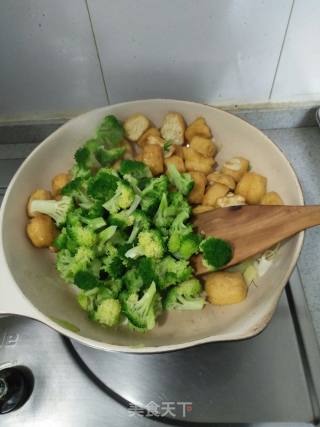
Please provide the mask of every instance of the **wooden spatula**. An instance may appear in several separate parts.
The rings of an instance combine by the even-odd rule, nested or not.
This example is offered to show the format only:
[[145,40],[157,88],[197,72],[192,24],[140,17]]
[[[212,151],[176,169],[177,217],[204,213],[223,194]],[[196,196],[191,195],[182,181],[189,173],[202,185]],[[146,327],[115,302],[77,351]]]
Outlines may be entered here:
[[[248,258],[266,250],[281,241],[307,228],[320,224],[320,205],[306,206],[247,206],[237,206],[217,209],[195,216],[194,223],[200,232],[208,236],[218,237],[229,241],[233,247],[233,258],[225,268],[236,264]],[[193,264],[197,274],[202,274],[209,271],[203,266],[201,256],[199,255],[194,257]]]

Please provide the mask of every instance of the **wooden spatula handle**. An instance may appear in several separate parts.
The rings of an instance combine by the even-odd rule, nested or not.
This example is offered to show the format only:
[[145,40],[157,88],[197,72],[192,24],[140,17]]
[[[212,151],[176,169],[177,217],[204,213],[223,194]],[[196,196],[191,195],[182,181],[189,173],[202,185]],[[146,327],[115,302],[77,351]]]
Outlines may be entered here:
[[[313,205],[311,206],[238,206],[229,208],[225,208],[199,215],[194,222],[198,229],[208,236],[210,235],[222,238],[231,242],[234,247],[234,251],[233,258],[228,266],[234,265],[271,247],[277,243],[307,228],[320,224],[320,205]],[[199,255],[195,260],[195,268],[199,274],[207,271],[202,265],[201,258]]]

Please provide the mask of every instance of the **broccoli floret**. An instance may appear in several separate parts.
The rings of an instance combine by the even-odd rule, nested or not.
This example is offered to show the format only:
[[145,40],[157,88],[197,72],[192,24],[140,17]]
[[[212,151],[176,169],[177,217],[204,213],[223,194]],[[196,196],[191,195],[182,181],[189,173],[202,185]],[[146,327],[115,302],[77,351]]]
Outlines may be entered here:
[[100,169],[94,178],[89,182],[88,187],[88,195],[95,199],[104,201],[105,202],[113,197],[117,189],[119,178],[115,175],[114,171],[107,169]]
[[186,173],[179,173],[179,172],[174,164],[169,164],[167,168],[167,174],[170,182],[184,195],[188,195],[192,189],[194,184],[194,183],[190,174]]
[[81,167],[76,163],[75,163],[69,171],[69,174],[73,180],[77,178],[87,179],[91,177],[91,170],[89,169],[85,169]]
[[100,146],[97,150],[95,154],[97,160],[103,167],[112,165],[114,162],[122,157],[126,149],[125,147],[119,147],[115,148],[107,149],[102,146]]
[[156,314],[155,309],[156,291],[156,287],[154,281],[144,293],[143,295],[139,300],[139,295],[136,293],[129,294],[128,292],[124,292],[121,299],[122,311],[124,314],[135,327],[145,330],[151,330],[155,326]]
[[157,195],[159,201],[160,201],[163,193],[168,191],[168,179],[166,175],[162,175],[159,177],[150,179],[150,180],[143,190],[142,193],[143,197],[148,195],[148,193],[152,192],[152,193]]
[[133,293],[137,293],[144,285],[143,280],[141,276],[136,268],[135,268],[128,270],[125,274],[123,278],[125,285],[130,294]]
[[94,201],[88,196],[87,191],[88,184],[92,178],[87,179],[85,178],[78,177],[66,184],[61,191],[62,196],[63,195],[72,197],[81,208],[86,209],[90,209],[94,205]]
[[80,170],[84,170],[88,169],[97,168],[100,166],[96,159],[95,154],[97,150],[101,144],[97,139],[92,139],[88,141],[87,141],[84,146],[79,148],[76,152],[74,156],[77,164],[80,169]]
[[95,303],[96,295],[98,291],[98,288],[97,288],[87,291],[81,290],[77,296],[77,300],[82,309],[86,311],[91,312],[93,311],[95,307]]
[[123,176],[123,178],[132,188],[137,195],[141,196],[142,194],[142,192],[140,188],[139,187],[138,180],[132,176],[127,174]]
[[102,254],[106,253],[106,245],[109,240],[113,237],[117,230],[117,226],[112,225],[108,227],[99,233],[98,232],[97,239],[97,243],[96,250],[98,254]]
[[109,326],[110,327],[114,326],[118,324],[120,320],[121,311],[121,307],[120,302],[116,299],[106,299],[101,302],[97,307],[93,315],[94,320],[103,325]]
[[104,218],[100,217],[92,218],[82,217],[82,222],[86,224],[88,227],[94,231],[96,231],[106,226],[106,222]]
[[133,225],[134,221],[134,219],[132,215],[128,215],[124,212],[126,211],[121,211],[121,212],[114,214],[110,214],[108,218],[108,223],[115,226],[119,227],[120,229],[124,229]]
[[120,165],[119,173],[125,178],[126,175],[131,176],[138,180],[142,179],[143,178],[152,177],[151,171],[150,170],[147,165],[146,165],[142,162],[131,160],[123,160]]
[[103,258],[103,264],[101,268],[101,270],[105,272],[113,279],[119,278],[122,277],[125,272],[125,268],[120,257],[118,254],[114,256],[109,255]]
[[202,240],[202,239],[201,235],[192,232],[188,234],[187,234],[180,239],[180,246],[177,252],[173,254],[178,258],[186,259],[187,260],[193,255],[199,252],[199,246]]
[[86,271],[94,258],[94,253],[92,249],[84,247],[79,247],[74,255],[67,249],[62,250],[57,253],[56,264],[57,269],[61,275],[64,280],[69,283],[72,283],[75,275],[79,271]]
[[150,285],[153,281],[157,283],[159,280],[156,273],[156,263],[154,259],[152,258],[145,257],[141,257],[138,261],[138,265],[137,269],[139,274],[142,279],[143,285],[145,287]]
[[192,233],[192,225],[186,225],[184,222],[188,219],[190,214],[189,211],[183,210],[177,215],[170,228],[170,236],[168,244],[168,248],[171,253],[174,254],[178,252],[181,244],[182,237],[188,234]]
[[112,148],[118,146],[123,140],[125,136],[125,132],[123,127],[120,121],[116,117],[112,115],[107,115],[103,120],[97,130],[97,137],[105,144],[107,148]]
[[135,197],[134,191],[132,189],[129,185],[123,182],[118,182],[117,188],[115,193],[113,197],[103,204],[103,207],[108,211],[113,214],[117,213],[120,210],[129,208],[133,202]]
[[59,227],[66,222],[67,215],[71,210],[73,206],[72,198],[67,196],[63,196],[60,201],[52,200],[33,200],[30,205],[30,209],[32,213],[36,212],[48,215],[53,218],[57,225]]
[[164,243],[160,233],[156,230],[152,229],[152,230],[140,232],[138,236],[138,245],[132,248],[126,252],[125,256],[128,258],[132,258],[134,259],[140,256],[145,256],[155,258],[162,258],[164,251]]
[[148,218],[144,212],[140,210],[136,210],[132,215],[133,219],[133,228],[129,237],[128,242],[128,243],[132,243],[135,239],[139,232],[143,230],[148,230],[150,227],[150,223],[148,219]]
[[217,270],[229,263],[233,256],[233,251],[232,247],[230,243],[224,240],[212,237],[209,237],[201,242],[200,247],[202,253],[204,266],[210,270],[213,271]]
[[141,204],[141,208],[149,217],[153,217],[157,210],[159,206],[160,200],[159,196],[156,192],[152,191],[150,191],[142,197]]
[[97,295],[96,300],[98,303],[104,299],[107,298],[117,298],[122,288],[123,283],[122,279],[112,279],[108,280],[105,280],[101,281],[101,286],[98,291]]
[[67,231],[69,236],[74,239],[78,246],[87,247],[92,247],[95,245],[96,241],[96,234],[92,229],[87,226],[83,226],[79,224],[78,224],[71,226],[67,226]]
[[74,277],[74,284],[79,288],[83,290],[90,290],[96,288],[100,286],[100,283],[98,279],[94,275],[92,272],[85,270],[81,270],[77,271]]
[[205,303],[205,298],[200,296],[201,291],[201,287],[200,282],[196,279],[190,279],[176,286],[170,288],[164,300],[164,308],[168,310],[198,310],[202,309]]
[[184,281],[191,277],[193,272],[191,267],[187,261],[183,260],[177,260],[170,256],[165,256],[156,266],[156,271],[158,279],[158,283],[161,290],[172,285],[175,285]]

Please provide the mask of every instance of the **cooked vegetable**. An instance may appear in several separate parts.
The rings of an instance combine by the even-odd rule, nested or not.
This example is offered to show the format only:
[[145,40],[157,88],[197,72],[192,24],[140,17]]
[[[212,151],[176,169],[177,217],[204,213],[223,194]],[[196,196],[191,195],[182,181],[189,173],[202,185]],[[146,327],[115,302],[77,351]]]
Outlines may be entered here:
[[170,310],[176,309],[179,310],[197,310],[202,309],[205,303],[205,298],[200,295],[202,288],[200,282],[196,279],[191,279],[184,282],[175,287],[169,289],[164,301],[164,305],[165,309]]
[[177,189],[179,191],[184,195],[188,195],[191,191],[193,187],[194,183],[190,174],[186,173],[179,173],[175,165],[174,164],[170,164],[168,165],[167,174],[169,180]]
[[31,215],[35,215],[36,213],[40,213],[45,214],[53,218],[57,226],[63,225],[66,221],[67,215],[71,210],[73,206],[72,198],[67,196],[63,196],[60,201],[52,200],[34,200],[30,203],[29,210]]
[[230,243],[221,239],[210,237],[200,242],[200,249],[202,253],[203,259],[203,264],[210,270],[217,270],[222,267],[226,265],[232,258],[233,250],[232,252],[232,247]]
[[27,213],[29,217],[33,217],[38,215],[38,213],[36,212],[31,212],[31,204],[33,200],[51,200],[52,198],[52,196],[50,192],[46,190],[42,189],[38,189],[34,191],[33,191],[30,196],[28,201],[27,208]]

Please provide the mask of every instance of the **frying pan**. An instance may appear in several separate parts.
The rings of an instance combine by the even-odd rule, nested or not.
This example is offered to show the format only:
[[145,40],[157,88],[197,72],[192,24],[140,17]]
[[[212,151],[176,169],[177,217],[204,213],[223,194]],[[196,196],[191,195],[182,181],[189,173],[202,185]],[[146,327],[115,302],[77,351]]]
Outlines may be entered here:
[[202,311],[172,312],[161,317],[156,328],[150,332],[143,334],[120,327],[114,329],[103,327],[89,320],[75,300],[74,290],[60,279],[55,269],[54,255],[47,250],[34,248],[25,236],[26,216],[26,203],[29,195],[35,188],[50,188],[51,178],[59,172],[67,171],[73,163],[73,156],[76,149],[92,136],[103,117],[108,114],[114,114],[122,120],[132,114],[139,112],[145,114],[156,126],[160,126],[164,115],[171,110],[182,113],[188,123],[200,116],[204,117],[213,132],[217,144],[221,147],[217,159],[220,164],[234,156],[242,156],[249,159],[255,171],[268,177],[268,189],[279,192],[287,205],[303,205],[303,197],[300,185],[293,169],[281,151],[260,131],[237,117],[213,107],[193,102],[159,99],[122,103],[93,110],[69,121],[43,141],[22,164],[10,183],[2,204],[0,216],[0,313],[21,315],[38,320],[61,333],[82,343],[103,350],[136,353],[148,353],[170,351],[210,342],[243,339],[257,334],[269,323],[283,290],[297,261],[303,242],[303,232],[295,236],[282,245],[273,265],[257,282],[256,286],[250,286],[247,299],[240,304],[221,307],[207,305]]

